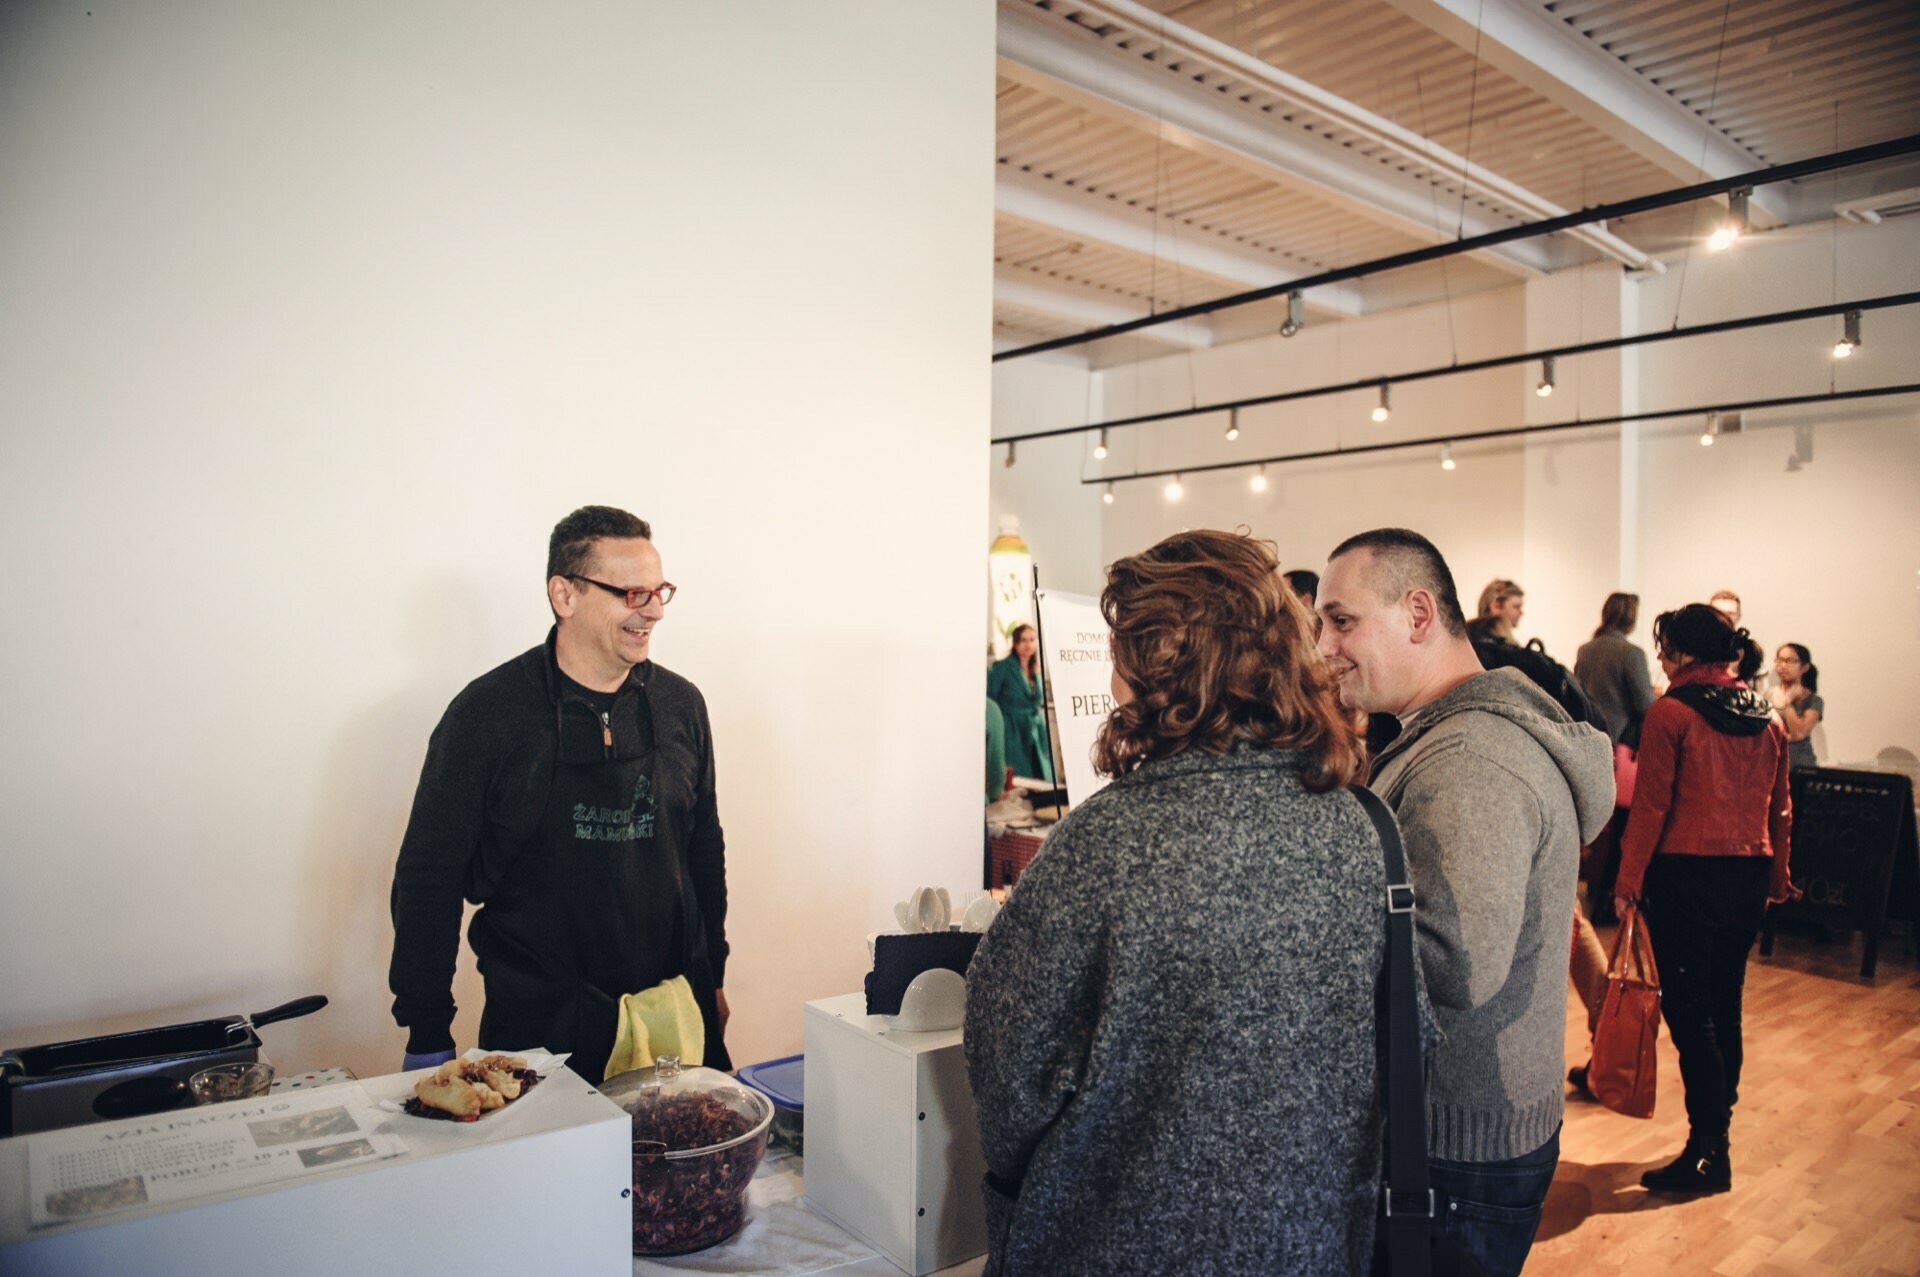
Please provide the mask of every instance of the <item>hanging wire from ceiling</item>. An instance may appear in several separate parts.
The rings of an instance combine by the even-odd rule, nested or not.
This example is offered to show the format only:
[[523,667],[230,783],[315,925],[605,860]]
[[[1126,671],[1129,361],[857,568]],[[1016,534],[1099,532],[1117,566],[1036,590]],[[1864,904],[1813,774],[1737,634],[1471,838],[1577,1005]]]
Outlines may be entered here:
[[[1712,122],[1712,115],[1717,103],[1717,93],[1725,50],[1732,0],[1724,0],[1713,74],[1706,108],[1700,112],[1701,130],[1700,158],[1696,164],[1698,178],[1706,179],[1705,160],[1711,137],[1717,131]],[[1702,209],[1710,206],[1703,204],[1695,207],[1686,241],[1677,284],[1672,325],[1678,328],[1690,264],[1695,243],[1699,237],[1699,222]]]

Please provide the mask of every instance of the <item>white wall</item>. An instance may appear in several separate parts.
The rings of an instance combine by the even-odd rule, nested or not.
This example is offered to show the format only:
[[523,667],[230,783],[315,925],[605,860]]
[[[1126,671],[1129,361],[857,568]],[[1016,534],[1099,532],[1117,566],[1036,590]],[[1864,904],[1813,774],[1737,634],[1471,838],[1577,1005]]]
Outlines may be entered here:
[[[658,659],[702,685],[712,710],[730,862],[734,1055],[743,1062],[799,1049],[802,1000],[858,988],[866,934],[910,885],[978,880],[979,598],[986,532],[994,9],[983,0],[917,8],[912,59],[868,2],[755,5],[496,4],[38,2],[0,8],[0,420],[7,462],[0,472],[1,840],[0,1043],[248,1010],[319,990],[333,1007],[265,1034],[282,1064],[390,1072],[402,1052],[385,985],[390,872],[429,730],[461,685],[545,635],[544,540],[557,517],[586,501],[622,504],[652,520],[669,575],[683,587],[656,642]],[[480,997],[469,972],[455,1033],[472,1046]]]
[[[1079,434],[1026,441],[1015,446],[1015,465],[1007,467],[1005,446],[993,449],[989,523],[994,536],[1013,520],[1031,553],[1043,588],[1097,595],[1103,585],[1101,550],[1101,504],[1097,489],[1066,482],[1064,476],[1093,473],[1092,442]],[[1094,394],[1099,382],[1079,359],[1041,356],[998,365],[992,377],[992,421],[996,435],[1048,430],[1081,422],[1100,410]]]
[[[1731,587],[1744,598],[1744,622],[1771,654],[1784,641],[1805,643],[1820,668],[1826,723],[1816,741],[1826,762],[1862,761],[1891,745],[1920,753],[1920,430],[1920,399],[1910,396],[1750,414],[1745,431],[1702,449],[1700,417],[1640,428],[1640,566],[1644,614]],[[1831,224],[1745,239],[1725,254],[1694,256],[1684,281],[1678,268],[1639,289],[1641,328],[1669,326],[1678,304],[1683,323],[1920,289],[1920,219],[1906,217],[1873,228]],[[1866,313],[1861,350],[1844,362],[1830,359],[1842,321],[1833,319],[1641,348],[1637,357],[1646,407],[1690,405],[1727,397],[1757,398],[1920,381],[1920,306]],[[1795,473],[1786,468],[1800,436],[1811,447],[1813,460]]]
[[[1911,396],[1811,411],[1749,413],[1747,431],[1701,449],[1701,419],[1565,432],[1454,448],[1458,469],[1444,474],[1427,448],[1271,467],[1266,494],[1250,493],[1246,468],[1185,476],[1185,500],[1166,503],[1158,480],[1119,484],[1101,528],[1099,561],[1134,552],[1183,527],[1246,527],[1277,542],[1284,564],[1317,568],[1341,537],[1391,523],[1423,530],[1447,554],[1468,610],[1492,576],[1515,576],[1529,592],[1522,635],[1539,637],[1569,665],[1613,589],[1641,592],[1644,643],[1654,615],[1727,586],[1744,595],[1747,622],[1762,643],[1805,642],[1821,668],[1830,725],[1816,740],[1828,762],[1862,761],[1888,746],[1920,749],[1920,400]],[[1599,265],[1443,304],[1313,325],[1291,340],[1273,336],[1098,372],[1093,393],[1108,419],[1581,341],[1721,319],[1920,289],[1920,218],[1869,227],[1823,224],[1750,237],[1725,254],[1675,254],[1665,275],[1636,279]],[[1366,391],[1245,411],[1239,441],[1225,443],[1223,415],[1113,432],[1107,475],[1469,431],[1776,396],[1920,381],[1920,307],[1866,314],[1864,348],[1842,364],[1829,357],[1839,318],[1560,360],[1556,394],[1537,398],[1538,364],[1395,387],[1393,418],[1381,426],[1367,420],[1373,397]],[[1081,450],[1048,479],[1060,502],[1078,505]],[[997,412],[1012,398],[1014,361],[995,367]],[[1812,442],[1813,462],[1789,474],[1797,433]],[[1038,473],[1022,479],[1027,509],[1043,496]]]

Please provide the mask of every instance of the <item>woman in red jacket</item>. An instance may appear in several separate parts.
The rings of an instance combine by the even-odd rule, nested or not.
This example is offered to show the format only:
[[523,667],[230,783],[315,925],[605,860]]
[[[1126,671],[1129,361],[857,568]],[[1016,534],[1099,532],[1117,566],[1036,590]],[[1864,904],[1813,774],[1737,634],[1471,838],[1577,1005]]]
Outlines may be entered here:
[[1748,635],[1709,605],[1695,604],[1659,616],[1653,629],[1655,647],[1671,686],[1643,719],[1637,779],[1615,892],[1621,903],[1642,906],[1662,983],[1662,1008],[1678,1053],[1691,1135],[1675,1161],[1641,1176],[1646,1188],[1676,1192],[1719,1192],[1731,1187],[1728,1133],[1742,1065],[1741,1004],[1746,962],[1767,902],[1785,900],[1792,891],[1788,870],[1791,808],[1786,735],[1765,701],[1727,668],[1745,652]]

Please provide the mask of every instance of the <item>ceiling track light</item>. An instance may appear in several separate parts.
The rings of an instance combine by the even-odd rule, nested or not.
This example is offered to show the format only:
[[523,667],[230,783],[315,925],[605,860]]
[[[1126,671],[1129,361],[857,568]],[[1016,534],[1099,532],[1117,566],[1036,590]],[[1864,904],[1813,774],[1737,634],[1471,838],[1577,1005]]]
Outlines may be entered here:
[[1721,415],[1717,410],[1708,413],[1704,430],[1699,439],[1700,445],[1704,447],[1712,447],[1721,432]]
[[1857,310],[1846,311],[1843,317],[1843,337],[1833,346],[1832,356],[1837,359],[1850,357],[1861,344],[1862,311]]
[[1003,463],[1006,468],[1011,468],[1015,465],[1016,459],[1016,441],[1010,440],[1007,445],[1007,452]]
[[1266,464],[1261,464],[1249,480],[1249,487],[1252,492],[1257,494],[1266,492],[1268,485],[1268,480],[1266,476]]
[[1113,481],[1109,481],[1106,485],[1102,495],[1103,504],[1112,505],[1115,500]]
[[1181,500],[1184,494],[1180,473],[1176,472],[1163,489],[1163,495],[1168,502],[1177,502]]
[[1391,411],[1390,395],[1391,391],[1390,383],[1383,382],[1380,386],[1378,403],[1371,413],[1371,420],[1377,423],[1385,422],[1389,419]]
[[1554,391],[1556,384],[1557,362],[1555,356],[1545,356],[1542,361],[1542,376],[1535,389],[1536,395],[1540,397],[1549,397]]
[[1104,460],[1108,455],[1107,430],[1103,427],[1098,430],[1093,455],[1095,459]]
[[1287,317],[1279,331],[1282,338],[1292,338],[1304,327],[1304,298],[1302,292],[1294,291],[1287,294]]
[[1229,423],[1224,433],[1224,438],[1229,442],[1235,441],[1240,437],[1239,416],[1238,408],[1230,410]]
[[1453,458],[1451,443],[1447,442],[1442,444],[1440,452],[1440,466],[1443,471],[1452,471],[1456,469],[1456,464]]
[[1733,189],[1728,192],[1728,210],[1726,219],[1710,236],[1708,246],[1711,251],[1721,251],[1729,247],[1735,240],[1749,232],[1749,201],[1751,187]]

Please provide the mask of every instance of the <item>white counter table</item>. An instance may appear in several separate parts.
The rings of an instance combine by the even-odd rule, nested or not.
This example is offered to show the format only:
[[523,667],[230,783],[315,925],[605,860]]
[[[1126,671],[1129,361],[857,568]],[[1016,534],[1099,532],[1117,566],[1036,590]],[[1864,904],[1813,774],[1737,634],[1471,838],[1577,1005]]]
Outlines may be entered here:
[[[301,1178],[41,1228],[29,1226],[28,1145],[60,1131],[0,1140],[0,1275],[96,1277],[105,1273],[138,1273],[146,1277],[214,1277],[271,1272],[280,1277],[337,1277],[342,1272],[433,1274],[536,1272],[624,1276],[631,1269],[630,1130],[626,1114],[573,1073],[561,1068],[515,1106],[473,1124],[444,1123],[391,1114],[379,1126],[404,1140],[407,1155],[341,1166]],[[417,1073],[364,1080],[357,1084],[374,1100],[405,1098]],[[83,1129],[138,1128],[139,1121]]]

